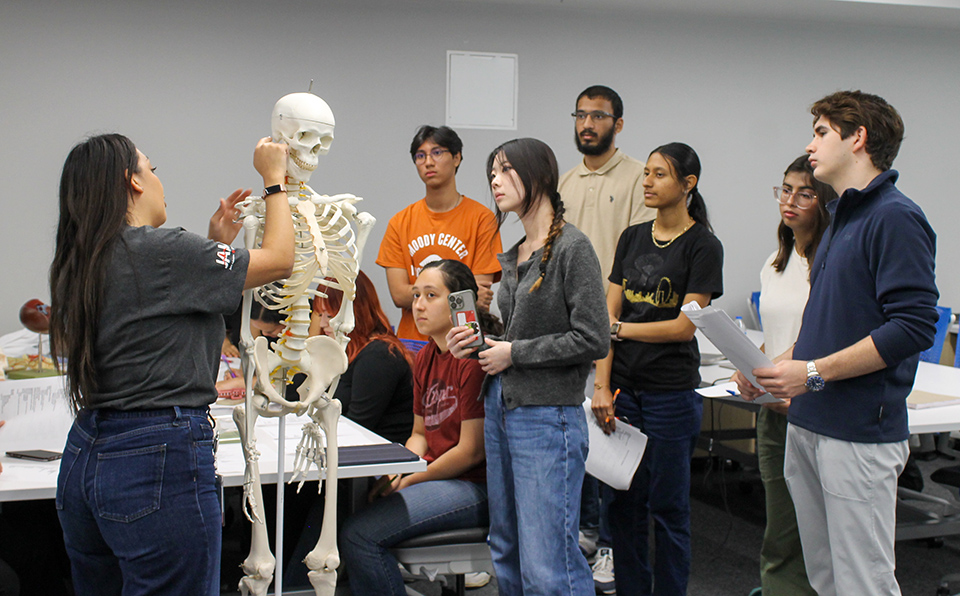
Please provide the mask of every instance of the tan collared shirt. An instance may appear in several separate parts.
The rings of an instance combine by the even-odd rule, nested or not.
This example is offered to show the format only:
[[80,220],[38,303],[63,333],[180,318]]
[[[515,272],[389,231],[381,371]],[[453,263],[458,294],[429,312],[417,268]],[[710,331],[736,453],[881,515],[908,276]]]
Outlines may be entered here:
[[643,163],[628,156],[618,149],[606,163],[595,171],[590,171],[581,160],[579,165],[562,175],[559,182],[559,191],[565,207],[565,220],[572,223],[588,236],[600,260],[604,282],[609,276],[620,234],[629,226],[651,220],[656,216],[656,210],[645,206],[642,185]]

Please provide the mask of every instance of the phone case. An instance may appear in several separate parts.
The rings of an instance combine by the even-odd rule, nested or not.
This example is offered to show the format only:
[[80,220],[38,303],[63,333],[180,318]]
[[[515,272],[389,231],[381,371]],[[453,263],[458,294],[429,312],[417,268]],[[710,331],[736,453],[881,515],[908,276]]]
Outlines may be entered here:
[[477,339],[465,347],[479,347],[484,346],[483,335],[480,327],[479,320],[476,309],[474,294],[472,290],[462,290],[462,291],[451,293],[448,297],[448,301],[454,326],[466,326],[471,328],[477,335]]

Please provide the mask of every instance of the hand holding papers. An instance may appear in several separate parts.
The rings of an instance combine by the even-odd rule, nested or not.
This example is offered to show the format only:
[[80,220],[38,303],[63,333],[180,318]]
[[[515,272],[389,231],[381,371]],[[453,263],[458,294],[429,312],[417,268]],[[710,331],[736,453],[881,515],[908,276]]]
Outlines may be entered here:
[[[737,383],[729,382],[723,384],[700,388],[696,390],[701,396],[709,398],[722,399],[732,401],[742,402],[746,401],[738,391]],[[756,404],[779,403],[784,401],[766,393],[760,396],[751,402]]]
[[[754,345],[732,319],[724,311],[713,306],[702,308],[694,301],[682,306],[681,310],[693,323],[730,361],[754,386],[761,387],[752,372],[756,368],[769,368],[774,366],[770,359]],[[777,403],[782,400],[767,395],[762,402],[759,398],[756,403]]]
[[625,423],[617,424],[612,434],[606,435],[600,427],[591,409],[591,401],[586,399],[583,406],[586,412],[589,437],[589,451],[585,465],[588,473],[617,490],[628,490],[644,451],[647,438],[641,431]]

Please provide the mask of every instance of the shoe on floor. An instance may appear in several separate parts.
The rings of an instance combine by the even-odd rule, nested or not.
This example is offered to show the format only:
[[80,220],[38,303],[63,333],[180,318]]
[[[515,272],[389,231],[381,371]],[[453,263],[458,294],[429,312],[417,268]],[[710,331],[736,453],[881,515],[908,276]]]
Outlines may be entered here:
[[759,587],[752,590],[751,590],[748,596],[762,596],[762,589],[763,588]]
[[478,572],[468,573],[464,574],[465,582],[465,587],[468,589],[479,588],[488,584],[491,579],[491,575],[483,571]]
[[595,562],[592,568],[595,590],[597,594],[609,595],[616,593],[613,558],[613,553],[612,548],[606,547],[600,547],[597,553]]
[[589,561],[597,552],[597,542],[599,537],[599,533],[597,529],[580,529],[578,537],[578,542],[580,550]]

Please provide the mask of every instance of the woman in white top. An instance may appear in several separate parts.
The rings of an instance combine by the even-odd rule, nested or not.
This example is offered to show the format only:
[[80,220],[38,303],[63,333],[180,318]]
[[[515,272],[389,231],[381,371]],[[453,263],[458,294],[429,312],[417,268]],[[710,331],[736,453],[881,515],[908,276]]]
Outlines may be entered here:
[[[794,160],[785,172],[782,186],[774,187],[774,195],[779,204],[781,220],[778,230],[779,247],[766,261],[761,271],[760,317],[764,334],[764,352],[775,355],[783,353],[796,341],[809,291],[809,269],[823,233],[830,223],[826,205],[838,196],[830,186],[815,180],[808,156],[803,155]],[[761,594],[792,595],[816,595],[807,580],[793,502],[787,489],[783,474],[788,403],[765,405],[758,415],[757,428],[757,445],[761,477],[765,488],[767,522],[761,552]]]

